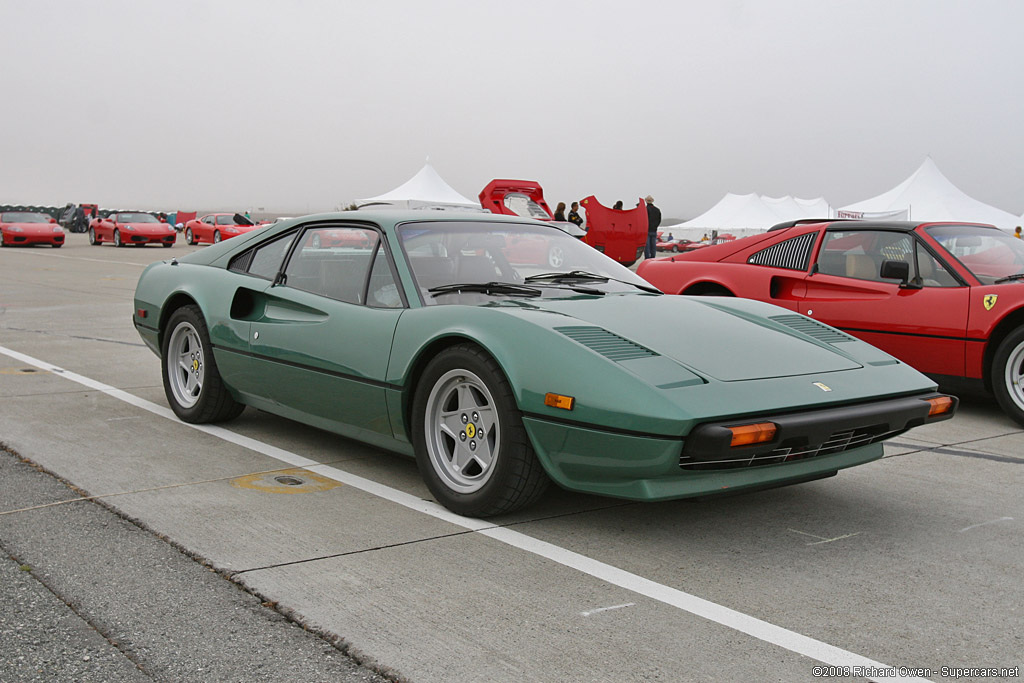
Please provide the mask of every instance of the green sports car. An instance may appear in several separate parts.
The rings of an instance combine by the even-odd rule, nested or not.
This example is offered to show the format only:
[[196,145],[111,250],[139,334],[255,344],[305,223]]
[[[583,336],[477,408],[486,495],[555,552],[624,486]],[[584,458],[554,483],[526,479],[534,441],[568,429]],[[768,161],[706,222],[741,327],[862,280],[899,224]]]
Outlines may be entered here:
[[[664,296],[633,273],[563,231],[528,219],[473,213],[425,211],[356,211],[285,220],[182,257],[152,264],[142,273],[135,295],[134,323],[144,341],[161,358],[166,399],[177,415],[186,422],[215,422],[235,418],[247,405],[414,457],[436,500],[457,513],[481,517],[514,511],[538,499],[551,480],[567,489],[637,500],[662,500],[809,481],[882,457],[881,441],[921,424],[951,418],[958,402],[909,366],[851,336],[788,310],[750,300]],[[552,252],[559,254],[559,269],[550,267]]]

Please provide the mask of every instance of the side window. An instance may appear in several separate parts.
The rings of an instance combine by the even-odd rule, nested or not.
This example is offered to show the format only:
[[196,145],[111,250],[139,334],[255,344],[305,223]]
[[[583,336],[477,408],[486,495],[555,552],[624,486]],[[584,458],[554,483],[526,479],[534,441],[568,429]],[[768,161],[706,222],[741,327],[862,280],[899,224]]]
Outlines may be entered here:
[[884,261],[903,261],[910,264],[913,278],[913,245],[912,238],[909,234],[902,232],[875,230],[826,231],[825,239],[818,257],[818,273],[879,282],[883,281],[880,275],[881,266]]
[[385,308],[403,308],[402,298],[382,244],[379,244],[374,255],[367,291],[367,305],[372,307]]
[[[238,262],[247,257],[248,265],[245,271],[253,275],[269,280],[273,280],[279,271],[285,256],[295,236],[295,233],[289,233],[236,258]],[[234,261],[231,266],[234,270]]]
[[211,225],[214,223],[214,217],[212,216],[207,216],[202,219],[202,222],[206,224]]
[[918,243],[916,249],[917,253],[918,283],[925,287],[955,287],[960,285],[956,278],[937,260],[930,253],[922,244]]
[[811,249],[818,234],[817,232],[812,232],[789,239],[757,252],[748,257],[747,263],[751,264],[803,271],[807,271]]
[[362,304],[368,276],[379,240],[377,232],[371,229],[354,227],[318,227],[304,231],[297,246],[285,269],[285,282],[287,286],[348,303]]

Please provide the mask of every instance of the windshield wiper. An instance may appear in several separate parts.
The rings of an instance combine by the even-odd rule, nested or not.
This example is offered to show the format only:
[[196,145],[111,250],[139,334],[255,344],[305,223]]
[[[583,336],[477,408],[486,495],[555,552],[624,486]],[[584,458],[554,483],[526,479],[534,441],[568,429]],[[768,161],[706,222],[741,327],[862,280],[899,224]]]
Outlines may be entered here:
[[1009,275],[995,280],[993,284],[997,284],[1010,281],[1015,281],[1024,279],[1024,272]]
[[519,284],[493,281],[485,283],[457,283],[437,286],[427,289],[434,297],[455,292],[465,292],[482,293],[490,295],[497,294],[515,296],[538,297],[542,294],[540,289]]
[[525,278],[525,282],[551,281],[554,282],[577,281],[605,282],[612,281],[633,286],[644,291],[659,294],[663,293],[654,287],[620,279],[579,270],[573,270],[566,272],[555,272],[532,275]]

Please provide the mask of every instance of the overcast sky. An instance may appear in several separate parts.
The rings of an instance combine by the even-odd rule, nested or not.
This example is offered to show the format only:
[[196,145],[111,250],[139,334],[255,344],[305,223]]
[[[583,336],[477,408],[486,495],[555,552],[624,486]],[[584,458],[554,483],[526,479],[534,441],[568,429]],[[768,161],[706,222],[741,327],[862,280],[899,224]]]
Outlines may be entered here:
[[880,194],[907,178],[929,154],[948,178],[969,195],[1017,215],[1024,212],[1024,6],[1019,0],[802,0],[604,1],[377,0],[373,1],[0,0],[4,60],[0,68],[0,204],[87,202],[121,208],[321,211],[391,190],[417,173],[427,159],[456,190],[473,199],[493,177],[538,180],[551,204],[594,195],[606,205],[652,193],[667,217],[699,215],[728,192],[819,197],[839,206]]

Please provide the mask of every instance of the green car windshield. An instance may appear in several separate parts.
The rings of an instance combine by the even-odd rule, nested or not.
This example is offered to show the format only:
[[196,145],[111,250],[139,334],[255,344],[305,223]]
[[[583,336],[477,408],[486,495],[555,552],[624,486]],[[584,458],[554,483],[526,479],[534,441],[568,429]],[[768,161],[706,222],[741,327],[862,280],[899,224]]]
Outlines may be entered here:
[[937,225],[926,228],[928,234],[938,242],[982,283],[987,285],[1018,278],[1012,277],[1024,273],[1024,241],[998,228],[972,225]]
[[[421,299],[426,305],[483,303],[496,298],[559,297],[627,292],[652,291],[647,283],[632,272],[581,241],[556,228],[540,225],[444,221],[405,224],[398,229],[400,243],[417,285]],[[452,285],[468,285],[464,290]]]

